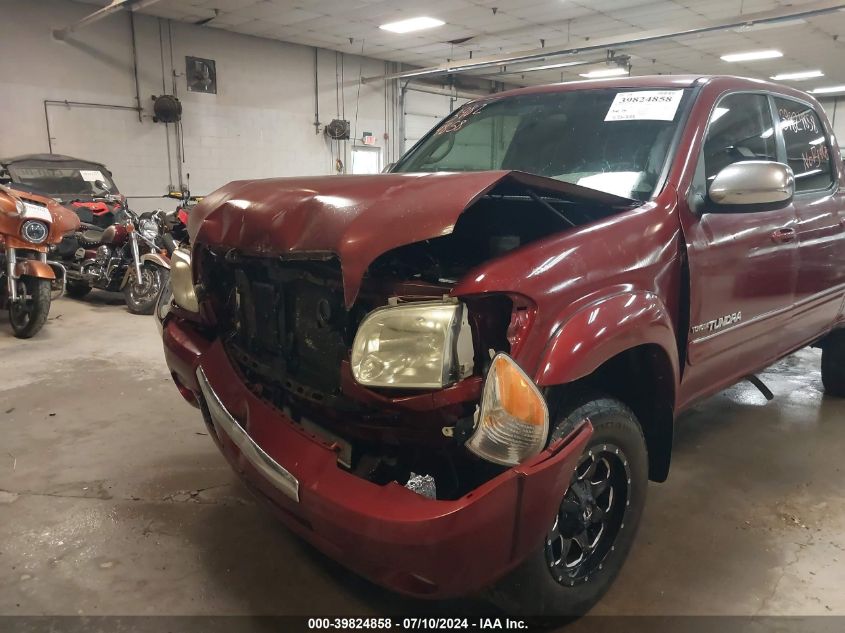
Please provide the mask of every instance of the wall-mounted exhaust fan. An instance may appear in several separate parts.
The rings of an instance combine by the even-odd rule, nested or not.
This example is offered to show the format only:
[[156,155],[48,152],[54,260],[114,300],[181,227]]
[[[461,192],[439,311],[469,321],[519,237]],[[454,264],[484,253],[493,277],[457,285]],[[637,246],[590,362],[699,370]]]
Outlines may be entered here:
[[155,122],[172,123],[177,122],[181,119],[182,111],[182,105],[178,98],[172,95],[166,95],[152,96],[154,113],[153,120]]
[[351,126],[349,121],[345,120],[334,119],[324,127],[324,133],[330,138],[334,140],[346,140],[350,139]]

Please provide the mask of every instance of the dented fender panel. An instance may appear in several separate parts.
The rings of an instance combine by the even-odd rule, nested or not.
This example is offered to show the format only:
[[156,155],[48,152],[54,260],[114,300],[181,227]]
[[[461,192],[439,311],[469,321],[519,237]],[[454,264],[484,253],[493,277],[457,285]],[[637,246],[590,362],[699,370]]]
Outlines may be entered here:
[[537,373],[538,385],[549,386],[571,382],[591,373],[607,360],[631,348],[646,344],[655,344],[662,348],[670,360],[674,375],[676,388],[679,380],[678,349],[670,314],[659,298],[650,291],[616,294],[586,306],[564,323],[547,346]]

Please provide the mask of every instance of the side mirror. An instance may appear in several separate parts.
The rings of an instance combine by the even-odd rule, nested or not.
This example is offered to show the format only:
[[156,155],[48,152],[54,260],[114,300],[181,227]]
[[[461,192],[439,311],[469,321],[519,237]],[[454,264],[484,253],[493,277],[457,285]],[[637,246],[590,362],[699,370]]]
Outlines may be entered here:
[[732,164],[719,171],[710,185],[708,196],[711,203],[709,211],[718,212],[724,207],[747,207],[749,211],[758,208],[775,208],[784,206],[790,203],[794,194],[794,176],[791,168],[786,164],[770,161],[745,161]]

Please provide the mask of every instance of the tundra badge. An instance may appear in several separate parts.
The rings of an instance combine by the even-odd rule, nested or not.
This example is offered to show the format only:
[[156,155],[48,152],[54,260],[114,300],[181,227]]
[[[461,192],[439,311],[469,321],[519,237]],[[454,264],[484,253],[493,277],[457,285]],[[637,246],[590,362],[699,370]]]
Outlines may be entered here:
[[737,312],[714,319],[702,324],[693,326],[692,333],[710,332],[714,332],[726,327],[733,325],[741,321],[742,317],[741,311],[737,311]]

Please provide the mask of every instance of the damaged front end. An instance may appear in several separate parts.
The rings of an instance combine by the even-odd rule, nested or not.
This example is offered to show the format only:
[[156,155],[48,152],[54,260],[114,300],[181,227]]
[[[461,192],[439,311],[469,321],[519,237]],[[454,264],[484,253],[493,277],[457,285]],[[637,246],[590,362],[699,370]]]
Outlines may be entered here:
[[[482,174],[389,175],[372,177],[366,199],[333,191],[314,195],[344,179],[324,180],[319,188],[309,179],[277,183],[263,196],[264,180],[249,186],[235,182],[207,199],[203,209],[192,216],[196,245],[188,284],[179,268],[174,268],[174,303],[185,293],[185,308],[201,303],[206,320],[249,392],[283,413],[306,432],[334,446],[338,467],[374,485],[396,483],[439,500],[457,500],[512,467],[532,458],[545,448],[549,427],[548,410],[543,395],[516,362],[537,306],[514,290],[519,273],[499,291],[457,296],[454,291],[462,278],[483,275],[485,264],[520,248],[634,205],[633,201],[536,176],[512,172],[489,172]],[[383,217],[404,218],[409,207],[416,207],[412,225],[381,225]]]
[[[503,346],[505,337],[492,335],[507,328],[507,300],[499,301],[498,329],[491,331],[487,322],[474,329],[468,320],[478,306],[448,297],[449,285],[412,281],[364,284],[352,309],[345,309],[338,261],[286,261],[276,258],[244,256],[232,251],[221,252],[206,248],[199,251],[202,289],[216,319],[218,335],[231,362],[249,390],[284,413],[305,430],[336,445],[338,466],[368,481],[382,485],[394,481],[405,484],[416,474],[434,477],[438,499],[456,499],[502,470],[469,454],[458,441],[473,427],[473,417],[481,392],[484,366],[490,364],[476,350]],[[487,299],[481,309],[489,310],[494,302]]]

